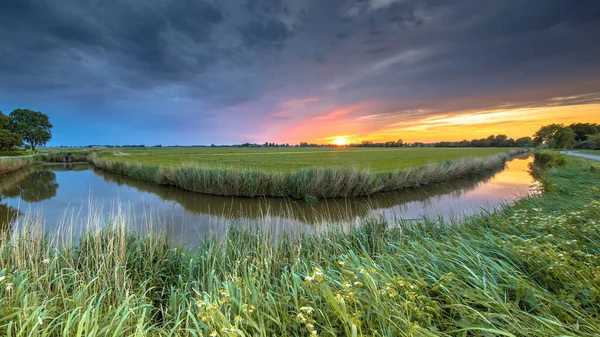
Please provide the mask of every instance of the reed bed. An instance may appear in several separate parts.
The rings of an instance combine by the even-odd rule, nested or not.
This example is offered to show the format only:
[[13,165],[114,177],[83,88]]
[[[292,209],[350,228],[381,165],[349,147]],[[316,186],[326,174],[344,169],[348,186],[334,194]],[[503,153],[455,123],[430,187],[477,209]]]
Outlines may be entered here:
[[445,182],[472,174],[479,174],[502,167],[511,157],[528,152],[528,150],[514,150],[508,153],[503,153],[485,157],[471,157],[386,172],[378,172],[356,167],[318,167],[302,169],[295,172],[272,172],[246,169],[208,168],[192,165],[173,167],[156,166],[112,160],[92,155],[88,158],[92,164],[101,169],[131,177],[137,179],[158,184],[176,186],[190,191],[216,195],[254,197],[258,196],[287,197],[298,199],[310,199],[329,197],[351,197],[366,196],[381,192],[393,191],[408,188]]
[[25,158],[4,158],[0,157],[0,175],[19,170],[26,167],[36,163],[36,159],[31,157]]
[[568,158],[568,165],[544,172],[543,184],[548,187],[544,195],[528,197],[489,216],[473,218],[458,226],[427,222],[410,226],[395,226],[374,218],[346,231],[332,229],[313,235],[295,235],[272,237],[270,233],[232,226],[224,237],[207,237],[196,247],[182,247],[172,243],[153,225],[157,232],[138,237],[127,229],[131,214],[120,210],[107,217],[102,211],[89,212],[84,235],[78,240],[71,222],[66,221],[58,234],[44,236],[39,218],[22,218],[0,242],[0,335],[15,336],[562,336],[599,336],[600,331],[600,197],[598,165]]

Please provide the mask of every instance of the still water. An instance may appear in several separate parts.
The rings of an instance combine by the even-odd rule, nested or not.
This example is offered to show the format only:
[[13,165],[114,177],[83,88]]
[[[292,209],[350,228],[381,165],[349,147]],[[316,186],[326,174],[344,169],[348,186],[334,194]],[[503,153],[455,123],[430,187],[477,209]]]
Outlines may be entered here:
[[146,183],[96,169],[87,164],[57,165],[41,165],[0,177],[0,223],[28,214],[37,215],[43,222],[45,231],[55,231],[66,216],[82,222],[91,209],[107,216],[119,206],[135,216],[129,220],[133,230],[144,231],[148,218],[156,219],[153,227],[160,226],[174,239],[191,245],[213,231],[231,224],[246,225],[250,223],[266,228],[277,228],[277,230],[314,231],[322,224],[352,224],[367,216],[382,216],[392,221],[421,219],[425,217],[432,219],[456,220],[485,211],[491,211],[501,205],[538,191],[530,172],[532,157],[526,156],[508,162],[505,169],[482,176],[472,176],[444,184],[378,195],[368,198],[344,199],[330,199],[311,204],[301,201],[278,198],[245,198],[212,196],[190,192],[177,188]]

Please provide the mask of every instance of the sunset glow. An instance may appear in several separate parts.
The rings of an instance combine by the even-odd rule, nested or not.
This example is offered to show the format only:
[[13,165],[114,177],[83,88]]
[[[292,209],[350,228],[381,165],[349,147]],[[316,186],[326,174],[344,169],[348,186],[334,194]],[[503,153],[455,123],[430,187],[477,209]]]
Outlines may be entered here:
[[336,139],[335,137],[334,143],[335,145],[340,146],[347,145],[349,143],[347,139],[344,137],[337,137]]

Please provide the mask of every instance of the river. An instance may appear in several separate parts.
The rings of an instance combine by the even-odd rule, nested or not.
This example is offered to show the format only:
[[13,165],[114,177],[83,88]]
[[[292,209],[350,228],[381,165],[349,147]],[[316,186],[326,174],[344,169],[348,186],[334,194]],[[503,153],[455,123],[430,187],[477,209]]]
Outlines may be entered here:
[[272,230],[316,231],[324,225],[350,225],[370,216],[384,217],[392,222],[442,218],[450,222],[483,212],[489,212],[504,204],[538,191],[530,170],[533,158],[526,156],[512,159],[504,168],[482,176],[471,176],[444,184],[377,195],[367,198],[343,199],[326,199],[315,203],[279,198],[245,198],[213,196],[189,192],[178,188],[151,184],[96,169],[88,164],[52,164],[36,166],[0,177],[0,222],[11,222],[13,226],[24,219],[36,219],[43,224],[43,231],[56,232],[64,221],[82,223],[89,220],[88,214],[93,213],[101,223],[121,209],[132,215],[127,221],[133,230],[142,232],[159,227],[175,240],[193,245],[205,235],[221,231],[229,225],[255,225]]

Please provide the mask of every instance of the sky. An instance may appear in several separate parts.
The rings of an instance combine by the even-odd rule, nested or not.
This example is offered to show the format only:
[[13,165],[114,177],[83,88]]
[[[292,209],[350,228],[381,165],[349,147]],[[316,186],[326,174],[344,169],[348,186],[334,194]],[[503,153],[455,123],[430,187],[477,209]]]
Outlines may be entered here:
[[45,112],[54,125],[52,145],[122,144],[169,145],[263,143],[331,142],[342,137],[350,142],[398,140],[426,142],[480,138],[502,133],[515,138],[532,135],[542,124],[600,121],[600,0],[507,0],[497,1],[463,0],[446,1],[434,0],[128,0],[21,0],[0,2],[0,110],[6,114],[19,107]]

